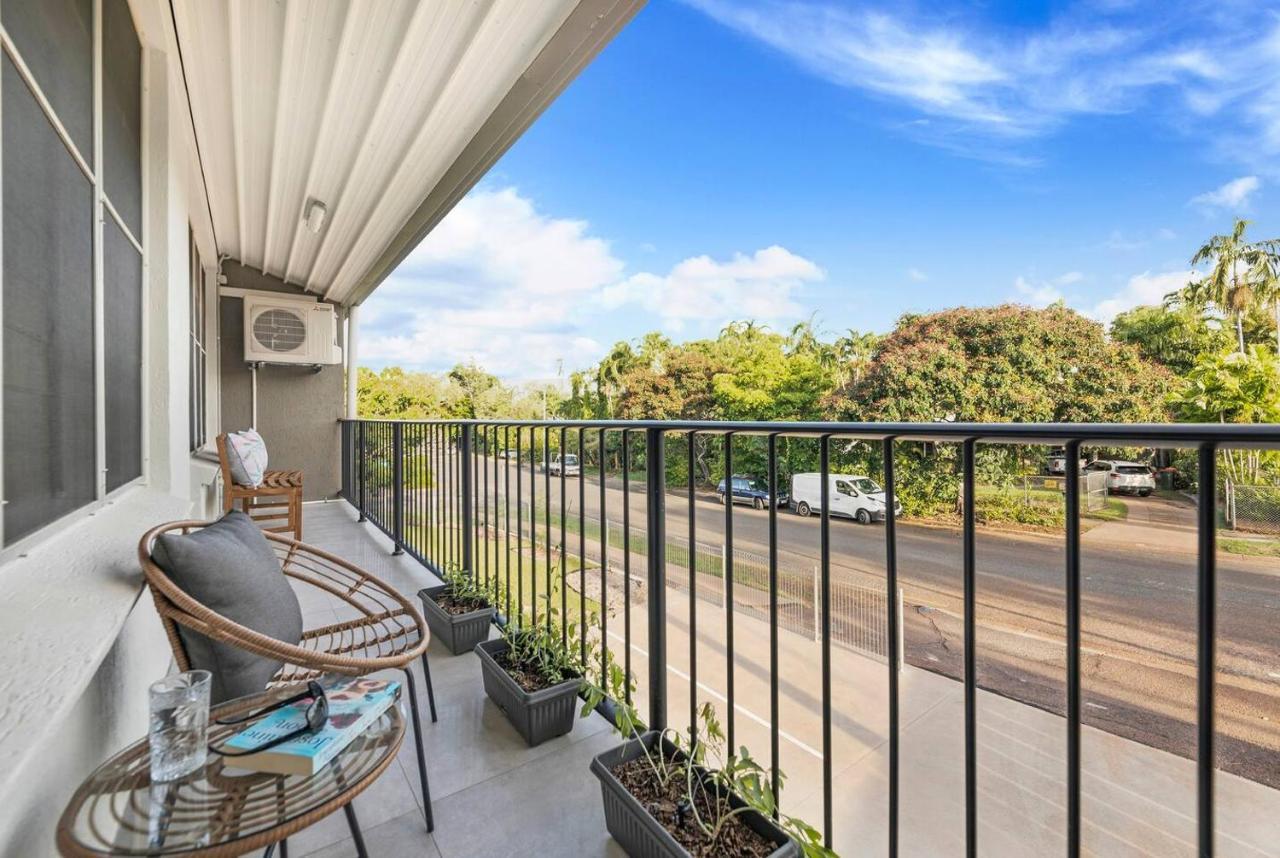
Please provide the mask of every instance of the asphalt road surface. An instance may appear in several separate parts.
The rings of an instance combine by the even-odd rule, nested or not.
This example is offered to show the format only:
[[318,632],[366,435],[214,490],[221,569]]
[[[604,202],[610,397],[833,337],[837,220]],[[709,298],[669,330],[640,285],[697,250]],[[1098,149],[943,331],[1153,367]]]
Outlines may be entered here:
[[[1129,523],[1097,525],[1082,539],[1082,683],[1085,723],[1189,758],[1196,755],[1196,565],[1193,506],[1160,498],[1131,499]],[[1064,538],[983,529],[977,538],[977,661],[979,686],[1059,714],[1065,713]],[[1280,789],[1280,560],[1218,553],[1217,762],[1225,770]],[[959,680],[963,675],[961,536],[958,529],[903,523],[898,524],[898,570],[903,591],[906,662]],[[884,577],[885,528],[833,519],[830,530],[833,567]],[[818,563],[820,520],[778,511],[778,546],[785,563]],[[741,506],[734,508],[734,536],[737,547],[765,552],[768,542],[768,513]],[[724,509],[709,496],[699,498],[695,510],[699,542],[717,543],[724,533]],[[667,493],[667,534],[688,534],[688,500],[683,494]],[[610,521],[621,520],[622,492],[611,479],[604,495]],[[599,482],[587,476],[584,507],[588,515],[599,515]],[[643,526],[646,500],[643,491],[631,491],[632,524]],[[567,479],[568,509],[578,509],[578,478]],[[559,505],[559,477],[552,477],[553,509]],[[520,478],[528,498],[529,472],[527,463]],[[537,473],[537,497],[544,494],[544,475]],[[488,459],[488,479],[493,480],[495,460]],[[513,497],[516,472],[509,464]]]

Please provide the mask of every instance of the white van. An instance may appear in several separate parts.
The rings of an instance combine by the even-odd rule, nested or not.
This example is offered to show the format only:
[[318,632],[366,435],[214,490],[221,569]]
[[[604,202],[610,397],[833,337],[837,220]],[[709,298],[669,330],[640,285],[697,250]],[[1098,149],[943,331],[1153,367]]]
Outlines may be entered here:
[[[834,474],[829,474],[829,496],[831,504],[830,515],[852,518],[863,524],[886,520],[884,491],[877,483],[865,476]],[[802,517],[821,511],[821,476],[817,473],[802,473],[793,475],[791,483],[790,503],[793,510]],[[901,505],[897,502],[894,516],[900,516],[902,511]]]

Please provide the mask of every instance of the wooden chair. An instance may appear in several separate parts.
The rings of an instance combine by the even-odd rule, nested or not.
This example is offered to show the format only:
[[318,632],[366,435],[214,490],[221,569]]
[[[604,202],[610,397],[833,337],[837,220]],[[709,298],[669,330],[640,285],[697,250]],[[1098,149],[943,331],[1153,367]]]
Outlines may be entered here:
[[421,657],[432,721],[438,721],[427,654],[430,635],[422,616],[414,603],[373,575],[325,551],[270,531],[264,534],[280,561],[285,575],[294,582],[323,591],[339,601],[339,616],[352,613],[355,618],[306,630],[297,645],[279,641],[235,623],[190,597],[151,559],[156,537],[169,532],[189,533],[206,526],[207,522],[183,521],[160,525],[145,533],[138,546],[139,560],[179,670],[192,669],[178,630],[180,626],[212,639],[285,663],[267,687],[299,683],[330,673],[358,676],[392,668],[404,672],[410,702],[427,827],[430,832],[434,826],[414,675],[409,666]]
[[269,532],[291,532],[295,539],[302,540],[303,471],[298,470],[265,470],[262,486],[254,487],[238,485],[232,478],[228,455],[226,433],[217,435],[216,442],[223,485],[224,512],[229,512],[239,500],[242,510]]

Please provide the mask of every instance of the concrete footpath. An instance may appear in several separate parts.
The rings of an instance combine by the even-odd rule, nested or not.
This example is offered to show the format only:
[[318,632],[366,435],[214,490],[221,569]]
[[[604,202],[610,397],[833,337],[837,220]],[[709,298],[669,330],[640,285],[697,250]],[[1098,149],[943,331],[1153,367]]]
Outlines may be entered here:
[[[1063,854],[1066,828],[1065,719],[992,693],[978,692],[978,814],[980,855],[1018,857]],[[1086,855],[1163,857],[1195,855],[1195,762],[1085,726],[1082,734],[1084,843]],[[900,676],[900,854],[925,858],[964,853],[963,684],[908,665]],[[833,844],[842,856],[884,855],[887,847],[887,665],[833,646],[831,653]],[[823,820],[822,654],[820,644],[785,632],[779,636],[779,766],[787,776],[782,793],[782,809],[821,828]],[[726,611],[700,600],[697,605],[697,682],[693,682],[689,656],[689,601],[687,591],[668,590],[668,718],[672,727],[687,728],[691,698],[714,702],[722,722],[728,722]],[[770,678],[768,625],[744,613],[734,614],[734,739],[767,768],[770,762]],[[1249,858],[1280,855],[1280,791],[1221,772],[1216,778],[1219,855]],[[642,681],[637,702],[647,714],[645,606],[632,605],[632,668]],[[610,645],[621,662],[623,655],[623,616],[610,617]]]

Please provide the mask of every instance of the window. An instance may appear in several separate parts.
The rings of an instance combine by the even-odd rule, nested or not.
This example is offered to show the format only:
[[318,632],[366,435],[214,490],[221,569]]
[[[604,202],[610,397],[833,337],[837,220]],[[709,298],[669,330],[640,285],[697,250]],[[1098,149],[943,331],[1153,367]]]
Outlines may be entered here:
[[205,338],[207,311],[206,276],[194,235],[189,230],[190,288],[190,405],[189,410],[190,448],[192,452],[202,449],[207,442],[206,377],[207,353]]
[[3,389],[4,519],[6,544],[16,540],[94,500],[96,496],[96,463],[94,351],[93,189],[6,54],[0,74],[3,103]]
[[856,496],[856,493],[851,485],[847,482],[840,480],[836,480],[836,491],[840,494],[852,497]]
[[[4,249],[0,293],[3,315],[0,348],[3,358],[3,542],[6,547],[143,476],[143,316],[141,222],[141,48],[126,0],[101,0],[103,31],[94,33],[93,0],[4,0],[0,20],[12,41],[0,62],[0,87],[4,108],[0,122],[0,182]],[[103,90],[101,114],[94,116],[93,87],[97,75]],[[104,139],[103,163],[94,163],[95,130]],[[94,45],[102,43],[102,65],[95,69]]]

